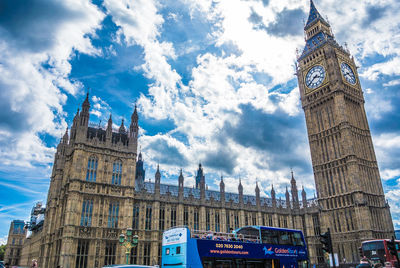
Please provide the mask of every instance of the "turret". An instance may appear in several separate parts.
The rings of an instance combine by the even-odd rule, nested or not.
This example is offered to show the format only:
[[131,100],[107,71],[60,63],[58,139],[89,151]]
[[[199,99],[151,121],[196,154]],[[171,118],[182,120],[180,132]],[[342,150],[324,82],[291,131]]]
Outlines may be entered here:
[[88,127],[89,119],[89,112],[90,106],[89,97],[89,93],[87,93],[85,100],[82,105],[82,110],[80,114],[80,126]]
[[61,143],[66,144],[68,144],[69,140],[68,132],[68,128],[67,126],[66,131],[61,141]]
[[223,176],[221,176],[220,187],[220,200],[223,205],[225,202],[225,185],[223,180]]
[[87,139],[88,128],[89,120],[89,111],[90,107],[89,98],[89,93],[87,93],[85,100],[82,105],[82,109],[79,116],[79,123],[77,127],[76,136],[76,140],[82,141],[86,141]]
[[296,183],[296,180],[294,179],[293,170],[291,173],[291,193],[292,197],[293,207],[298,208],[299,206],[298,191]]
[[128,138],[129,146],[130,149],[136,152],[137,148],[138,130],[139,130],[138,123],[138,117],[137,108],[135,104],[134,112],[131,116],[131,121],[129,129],[129,134]]
[[196,185],[196,189],[199,189],[204,176],[203,169],[201,163],[199,163],[199,168],[198,168],[195,180]]
[[140,151],[136,165],[136,171],[135,184],[137,189],[140,190],[144,185],[145,175],[145,171],[143,165],[142,154]]
[[275,207],[276,207],[276,194],[272,183],[271,192],[272,206]]
[[111,144],[112,138],[112,116],[111,113],[107,124],[106,135],[106,142],[109,144]]
[[286,200],[286,206],[287,208],[291,208],[290,203],[290,197],[289,192],[287,187],[286,185],[286,190],[285,194]]
[[178,184],[179,188],[178,193],[178,198],[181,200],[183,200],[184,194],[184,181],[183,172],[181,168],[180,173],[178,180]]
[[71,129],[71,143],[73,143],[75,141],[77,129],[79,122],[80,118],[79,120],[79,109],[78,107],[77,112],[73,119],[73,123]]
[[124,120],[123,118],[121,124],[119,128],[119,133],[123,133],[122,134],[126,133],[126,130],[124,124]]
[[307,208],[307,198],[306,193],[304,189],[304,187],[302,187],[302,194],[301,192],[302,196],[302,201],[304,209],[306,206]]
[[255,196],[256,194],[256,203],[258,207],[259,207],[261,203],[260,202],[260,190],[258,186],[258,181],[256,181]]
[[160,194],[160,190],[161,174],[159,169],[159,165],[157,165],[157,169],[155,175],[155,193],[159,195]]
[[238,192],[239,194],[239,203],[242,204],[243,204],[243,187],[241,183],[241,178],[239,178]]

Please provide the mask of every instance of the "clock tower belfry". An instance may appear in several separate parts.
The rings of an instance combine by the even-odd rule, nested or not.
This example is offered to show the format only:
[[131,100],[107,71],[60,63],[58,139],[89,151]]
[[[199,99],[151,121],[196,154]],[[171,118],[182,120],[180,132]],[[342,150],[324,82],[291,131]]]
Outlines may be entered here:
[[386,202],[364,106],[364,99],[363,94],[354,60],[350,53],[336,42],[329,23],[319,13],[311,0],[309,17],[304,28],[306,41],[305,48],[297,60],[297,74],[302,105],[305,115],[315,181],[321,213],[321,226],[331,229],[334,250],[339,256],[340,261],[344,258],[349,262],[358,260],[358,248],[361,242],[368,239],[391,238],[394,232],[389,206]]

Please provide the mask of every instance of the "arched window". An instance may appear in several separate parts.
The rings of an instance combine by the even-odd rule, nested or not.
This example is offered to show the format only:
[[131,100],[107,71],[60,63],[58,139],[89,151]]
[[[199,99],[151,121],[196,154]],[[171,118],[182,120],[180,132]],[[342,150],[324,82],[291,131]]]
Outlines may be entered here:
[[113,163],[112,184],[120,185],[121,184],[122,170],[122,162],[119,160],[118,160]]
[[87,173],[86,177],[86,181],[96,181],[96,175],[98,163],[98,159],[94,156],[91,156],[88,161]]

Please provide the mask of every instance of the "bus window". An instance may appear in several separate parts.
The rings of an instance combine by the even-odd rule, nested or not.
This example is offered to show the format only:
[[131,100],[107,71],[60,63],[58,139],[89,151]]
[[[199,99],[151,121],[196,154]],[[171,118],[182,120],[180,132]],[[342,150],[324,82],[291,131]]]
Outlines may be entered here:
[[181,248],[179,245],[176,249],[176,254],[180,254],[181,250]]
[[279,231],[275,230],[262,230],[261,234],[262,238],[262,243],[271,244],[279,244]]
[[286,231],[279,231],[279,244],[282,245],[292,245],[291,233],[289,233]]
[[165,253],[167,255],[171,254],[170,253],[170,249],[168,248],[166,248]]
[[293,235],[292,239],[294,247],[295,246],[304,246],[304,244],[303,240],[301,236],[301,233],[297,232],[292,233]]

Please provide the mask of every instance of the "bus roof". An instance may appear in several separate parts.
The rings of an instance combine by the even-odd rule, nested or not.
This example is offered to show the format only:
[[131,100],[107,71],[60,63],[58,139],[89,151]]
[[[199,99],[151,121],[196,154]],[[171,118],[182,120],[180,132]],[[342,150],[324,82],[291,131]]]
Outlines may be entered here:
[[255,225],[251,225],[247,226],[241,227],[233,231],[236,232],[237,232],[244,229],[249,229],[266,230],[277,230],[288,231],[297,232],[301,232],[301,230],[294,229],[282,228],[278,227],[264,226]]

